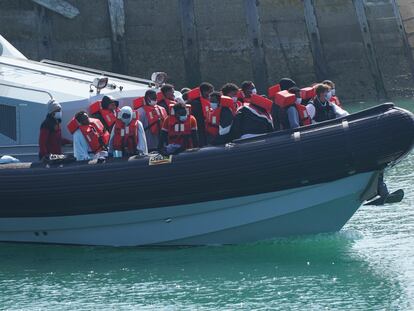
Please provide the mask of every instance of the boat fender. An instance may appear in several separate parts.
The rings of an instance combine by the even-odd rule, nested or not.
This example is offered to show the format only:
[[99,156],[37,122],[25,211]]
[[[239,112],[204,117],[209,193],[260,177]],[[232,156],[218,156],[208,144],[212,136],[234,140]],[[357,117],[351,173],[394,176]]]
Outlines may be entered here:
[[285,108],[289,106],[294,104],[296,101],[296,95],[291,93],[288,92],[290,91],[285,90],[277,93],[276,92],[275,99],[275,103],[282,108]]

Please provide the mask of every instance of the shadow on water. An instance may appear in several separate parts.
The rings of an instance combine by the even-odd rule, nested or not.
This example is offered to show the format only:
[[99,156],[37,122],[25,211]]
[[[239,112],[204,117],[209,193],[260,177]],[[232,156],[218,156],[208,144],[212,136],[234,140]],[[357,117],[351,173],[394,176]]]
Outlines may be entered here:
[[192,309],[236,308],[240,309],[265,308],[279,309],[302,308],[316,309],[327,308],[360,310],[389,308],[400,303],[402,292],[397,281],[390,275],[379,274],[353,250],[354,241],[362,238],[356,231],[344,231],[336,234],[320,235],[311,237],[282,239],[249,245],[212,247],[172,248],[129,248],[77,247],[4,244],[0,245],[0,285],[3,293],[0,297],[0,304],[8,307],[31,308],[34,302],[48,308],[63,302],[68,303],[68,309],[90,304],[93,308],[112,307],[119,309],[132,307]]

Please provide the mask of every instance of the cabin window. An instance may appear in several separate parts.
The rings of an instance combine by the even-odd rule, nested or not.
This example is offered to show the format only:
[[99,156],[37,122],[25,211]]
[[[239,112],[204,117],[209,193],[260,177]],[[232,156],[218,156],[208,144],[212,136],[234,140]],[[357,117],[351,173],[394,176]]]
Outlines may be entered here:
[[4,135],[14,140],[15,141],[17,141],[16,117],[16,108],[17,107],[0,104],[0,134]]

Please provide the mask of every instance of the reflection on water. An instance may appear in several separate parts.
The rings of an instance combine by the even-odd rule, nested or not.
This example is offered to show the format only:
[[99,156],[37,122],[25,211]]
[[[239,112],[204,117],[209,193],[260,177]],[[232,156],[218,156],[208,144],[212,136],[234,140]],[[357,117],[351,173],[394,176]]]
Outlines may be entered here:
[[[163,309],[174,310],[215,309],[346,310],[414,310],[414,172],[413,173],[414,156],[412,153],[404,162],[389,171],[386,177],[391,189],[405,188],[406,198],[400,204],[381,207],[363,207],[340,233],[299,238],[283,239],[251,245],[216,247],[144,249],[140,248],[126,248],[76,247],[4,244],[0,245],[0,309],[65,309],[69,310],[112,309]],[[414,110],[412,102],[400,102],[401,106]],[[365,108],[370,104],[358,104],[357,109]]]

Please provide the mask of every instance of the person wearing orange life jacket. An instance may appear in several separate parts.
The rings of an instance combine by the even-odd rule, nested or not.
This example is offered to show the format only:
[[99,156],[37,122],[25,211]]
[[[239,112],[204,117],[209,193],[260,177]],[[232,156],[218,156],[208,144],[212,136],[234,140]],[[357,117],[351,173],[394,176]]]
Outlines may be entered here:
[[262,96],[256,94],[252,94],[250,98],[250,103],[245,103],[243,107],[239,108],[234,118],[233,124],[231,130],[231,135],[232,139],[245,138],[274,131],[273,120],[271,115],[271,111],[273,103],[272,101]]
[[95,159],[103,159],[108,156],[107,147],[109,140],[109,133],[104,128],[100,120],[89,117],[86,111],[80,111],[75,116],[67,125],[69,132],[73,134],[73,140],[74,156],[77,161],[81,161]]
[[336,87],[335,83],[330,80],[325,80],[321,83],[330,86],[331,90],[332,96],[330,100],[330,102],[335,104],[341,108],[343,109],[342,105],[339,99],[336,94]]
[[96,102],[90,105],[89,109],[92,118],[99,119],[104,126],[105,130],[110,133],[115,122],[119,104],[120,103],[109,96],[104,96],[100,102]]
[[178,103],[174,105],[172,114],[168,116],[164,122],[161,132],[159,146],[159,152],[162,154],[177,154],[188,149],[199,147],[197,127],[197,122],[194,116],[188,114],[189,107],[182,103]]
[[136,112],[132,110],[130,106],[126,106],[121,108],[117,119],[111,133],[109,144],[109,153],[116,157],[131,156],[137,154],[148,154],[147,141],[146,142],[145,132],[142,124],[139,120]]
[[137,111],[140,120],[144,128],[149,152],[157,150],[159,142],[160,133],[163,123],[167,116],[167,111],[162,107],[157,105],[157,96],[155,90],[147,90],[144,97],[139,99],[141,99],[141,104],[133,107],[138,110]]
[[238,98],[239,90],[238,86],[236,84],[232,83],[226,83],[221,89],[222,95],[225,96],[232,98],[234,102],[236,110],[242,106],[243,104]]
[[235,113],[236,113],[235,104],[232,98],[227,96],[223,96],[218,92],[213,92],[210,96],[210,109],[207,115],[206,124],[207,140],[209,144],[215,145],[224,144],[231,141],[231,132],[230,132],[234,117]]
[[254,83],[251,81],[245,81],[241,83],[241,88],[238,94],[238,101],[239,101],[244,104],[250,102],[251,95],[253,94],[257,94],[257,90]]
[[175,104],[174,86],[170,84],[166,84],[161,87],[161,99],[158,100],[157,105],[164,108],[169,115],[169,113],[170,105]]
[[306,107],[302,103],[301,90],[297,87],[293,87],[288,90],[289,94],[295,95],[293,99],[292,98],[292,103],[288,103],[285,107],[286,114],[288,118],[288,124],[290,129],[297,128],[301,126],[304,126],[312,124],[312,120],[307,111]]
[[187,93],[188,102],[191,106],[191,113],[195,118],[197,122],[198,128],[198,138],[200,147],[204,147],[207,143],[207,139],[205,129],[205,120],[210,107],[210,94],[215,90],[212,84],[206,82],[202,82],[198,88],[193,89]]

